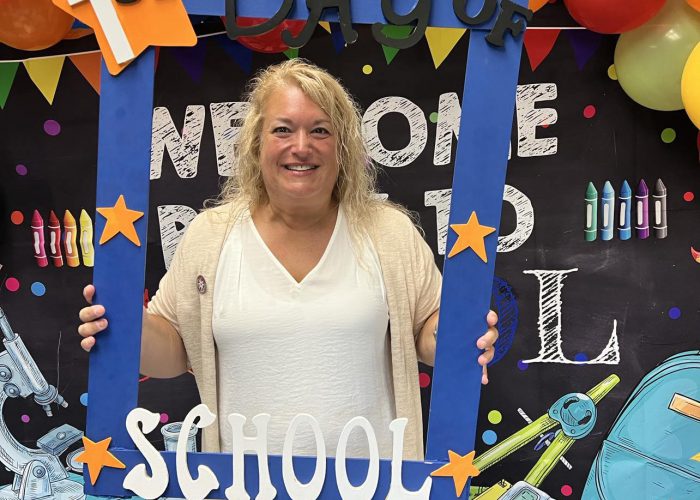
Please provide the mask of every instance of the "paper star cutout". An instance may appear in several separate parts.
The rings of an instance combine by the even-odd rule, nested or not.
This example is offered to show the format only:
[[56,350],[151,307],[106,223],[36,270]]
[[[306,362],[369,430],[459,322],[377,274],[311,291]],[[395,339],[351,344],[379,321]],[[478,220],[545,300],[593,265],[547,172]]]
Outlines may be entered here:
[[484,238],[495,231],[495,228],[481,225],[474,210],[466,224],[451,224],[450,227],[457,233],[458,237],[449,253],[448,258],[452,257],[469,248],[470,248],[481,258],[483,262],[487,262],[487,256],[484,242]]
[[448,450],[449,462],[431,473],[431,476],[448,477],[452,477],[454,481],[456,494],[457,497],[461,496],[469,478],[478,476],[480,473],[479,469],[474,466],[473,462],[475,455],[475,450],[466,455],[462,456],[452,450]]
[[103,467],[109,467],[123,469],[127,467],[111,453],[107,450],[111,441],[111,436],[99,442],[95,442],[84,436],[82,437],[85,450],[75,457],[75,461],[87,464],[89,472],[91,485],[95,484]]
[[692,460],[700,462],[700,453],[697,454],[690,458],[692,459],[690,460]]
[[55,5],[85,24],[93,28],[107,67],[111,75],[116,75],[149,46],[194,46],[198,41],[184,6],[182,0],[140,0],[127,4],[90,0],[52,0]]
[[107,219],[106,223],[99,241],[100,246],[119,233],[121,233],[128,239],[138,246],[142,246],[141,245],[138,235],[134,226],[134,222],[143,216],[144,212],[128,209],[125,203],[124,196],[120,195],[114,207],[103,207],[97,208],[97,212]]

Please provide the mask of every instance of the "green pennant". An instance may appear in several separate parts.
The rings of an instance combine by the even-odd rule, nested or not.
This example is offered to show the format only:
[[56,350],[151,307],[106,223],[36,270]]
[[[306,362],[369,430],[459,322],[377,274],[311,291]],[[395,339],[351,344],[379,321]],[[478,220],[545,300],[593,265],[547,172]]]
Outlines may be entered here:
[[293,59],[298,57],[299,53],[299,48],[289,48],[289,49],[283,52],[289,59]]
[[0,63],[0,109],[4,109],[7,99],[19,65],[19,62],[10,62],[8,63]]
[[[399,39],[407,38],[413,31],[414,27],[410,25],[401,26],[393,25],[384,25],[381,31],[385,35],[390,38]],[[390,64],[399,51],[399,49],[382,45],[382,47],[387,64]]]

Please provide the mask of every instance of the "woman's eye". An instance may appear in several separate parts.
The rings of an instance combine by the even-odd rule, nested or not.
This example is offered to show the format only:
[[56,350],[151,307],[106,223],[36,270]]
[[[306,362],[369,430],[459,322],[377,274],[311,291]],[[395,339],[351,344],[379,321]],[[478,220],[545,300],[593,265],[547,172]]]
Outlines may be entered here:
[[273,133],[289,133],[290,131],[288,127],[280,126],[281,127],[276,127],[273,129]]
[[316,127],[312,132],[314,133],[326,135],[330,134],[330,133],[326,128],[320,127]]

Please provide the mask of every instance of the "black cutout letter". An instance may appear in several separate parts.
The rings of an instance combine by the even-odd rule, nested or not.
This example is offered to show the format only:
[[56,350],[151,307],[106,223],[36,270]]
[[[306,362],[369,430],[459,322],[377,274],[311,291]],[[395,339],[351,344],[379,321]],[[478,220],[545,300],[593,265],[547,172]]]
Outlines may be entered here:
[[416,20],[416,25],[413,31],[408,37],[399,39],[388,37],[382,33],[383,23],[374,23],[372,26],[372,34],[376,41],[380,44],[399,49],[405,49],[414,45],[420,41],[424,34],[428,24],[431,10],[431,0],[419,0],[413,10],[405,15],[396,14],[393,9],[392,0],[382,0],[381,4],[383,15],[390,24],[397,25],[407,25]]
[[464,23],[470,25],[476,25],[481,24],[489,20],[494,13],[497,6],[497,0],[485,0],[481,10],[475,17],[468,16],[466,12],[466,7],[468,0],[453,0],[453,9],[456,16]]
[[532,11],[515,3],[510,0],[503,0],[501,5],[502,9],[493,28],[486,38],[486,41],[493,45],[500,47],[504,46],[504,36],[506,30],[510,31],[514,37],[520,35],[524,30],[526,26],[525,22],[521,19],[514,21],[512,16],[516,13],[521,15],[529,22],[533,15]]
[[297,37],[293,37],[289,30],[285,30],[282,34],[282,41],[290,47],[295,48],[299,48],[306,44],[311,37],[317,26],[323,12],[327,8],[336,7],[338,11],[340,27],[344,39],[347,44],[354,43],[358,37],[358,33],[352,29],[351,13],[350,8],[350,0],[307,0],[306,3],[309,13],[307,23]]
[[284,0],[282,5],[278,11],[273,17],[258,25],[245,27],[238,26],[236,20],[236,0],[226,0],[225,8],[227,36],[233,40],[240,36],[256,36],[270,31],[280,24],[286,17],[292,9],[294,0]]

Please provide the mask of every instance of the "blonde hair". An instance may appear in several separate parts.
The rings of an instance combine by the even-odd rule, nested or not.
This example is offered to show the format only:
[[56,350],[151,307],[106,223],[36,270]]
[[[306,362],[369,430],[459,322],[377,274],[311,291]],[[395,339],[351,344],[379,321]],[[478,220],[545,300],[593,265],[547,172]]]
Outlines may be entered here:
[[[353,230],[358,231],[366,227],[373,210],[380,205],[393,203],[380,201],[376,195],[377,168],[371,160],[361,132],[361,115],[359,106],[338,80],[326,71],[303,59],[295,58],[263,69],[249,83],[247,97],[249,108],[240,132],[233,174],[224,184],[218,197],[213,202],[214,206],[232,202],[232,211],[235,217],[247,208],[252,212],[269,201],[260,166],[260,157],[265,105],[274,91],[285,85],[294,85],[325,112],[330,119],[336,140],[336,155],[339,168],[338,177],[332,195],[334,200],[342,206]],[[401,206],[397,209],[406,212]]]

